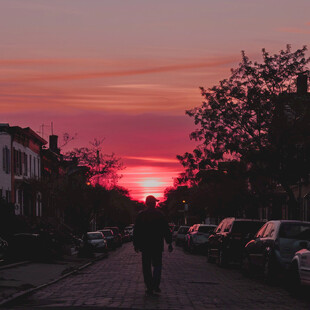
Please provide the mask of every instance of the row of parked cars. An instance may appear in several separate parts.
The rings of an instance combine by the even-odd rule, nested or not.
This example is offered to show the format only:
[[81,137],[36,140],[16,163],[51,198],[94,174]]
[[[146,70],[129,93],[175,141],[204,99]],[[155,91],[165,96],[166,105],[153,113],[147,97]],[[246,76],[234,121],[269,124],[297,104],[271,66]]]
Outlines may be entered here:
[[101,252],[106,252],[109,250],[113,250],[121,246],[124,242],[128,242],[132,240],[133,226],[128,226],[121,232],[118,227],[106,227],[102,229],[95,231],[85,233],[82,237],[83,242],[79,250],[79,255],[82,256],[88,255],[92,253]]
[[288,275],[291,283],[297,286],[301,284],[306,284],[310,285],[310,222],[299,221],[281,220],[264,221],[247,219],[225,218],[218,226],[202,224],[196,224],[192,226],[182,226],[175,232],[174,236],[176,245],[183,245],[184,249],[193,252],[200,250],[206,254],[208,262],[212,263],[216,262],[219,266],[224,267],[232,263],[236,263],[240,265],[243,273],[247,275],[258,273],[262,275],[266,280],[271,281],[284,274]]
[[0,261],[1,263],[24,260],[50,260],[54,258],[60,258],[64,255],[72,255],[89,256],[96,252],[106,252],[110,249],[114,249],[122,245],[123,242],[131,241],[133,228],[130,226],[122,231],[120,231],[118,227],[106,227],[99,231],[85,233],[81,238],[75,236],[71,234],[62,234],[60,235],[52,232],[42,231],[38,233],[17,233],[8,237],[5,239],[0,237]]

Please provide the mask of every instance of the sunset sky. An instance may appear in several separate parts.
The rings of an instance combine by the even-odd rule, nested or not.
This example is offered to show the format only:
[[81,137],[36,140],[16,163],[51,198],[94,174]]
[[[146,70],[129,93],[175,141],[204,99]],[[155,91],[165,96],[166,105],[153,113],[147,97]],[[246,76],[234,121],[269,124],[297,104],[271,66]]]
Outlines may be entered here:
[[47,139],[50,132],[50,125],[53,121],[55,134],[61,136],[66,132],[77,136],[64,151],[74,147],[85,146],[94,138],[105,138],[104,149],[106,153],[114,153],[121,158],[127,168],[121,172],[123,176],[119,184],[129,189],[133,199],[143,199],[148,193],[162,198],[165,187],[173,185],[173,179],[183,169],[176,159],[176,154],[181,154],[194,148],[195,143],[189,140],[189,134],[194,128],[193,120],[185,115],[185,110],[200,105],[202,100],[198,86],[211,87],[230,75],[230,68],[237,66],[240,60],[240,53],[243,49],[253,60],[259,60],[262,47],[275,54],[290,43],[294,50],[306,45],[310,48],[310,0],[259,0],[155,0],[0,0],[0,122],[31,128],[42,133],[41,125],[45,124],[43,137]]

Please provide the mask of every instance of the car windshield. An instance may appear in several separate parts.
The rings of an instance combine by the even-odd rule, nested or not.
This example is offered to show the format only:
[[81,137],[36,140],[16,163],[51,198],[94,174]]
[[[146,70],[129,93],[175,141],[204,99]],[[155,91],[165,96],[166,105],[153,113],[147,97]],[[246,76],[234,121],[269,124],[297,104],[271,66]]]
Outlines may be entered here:
[[89,233],[87,234],[88,238],[88,239],[92,240],[99,239],[103,239],[103,237],[101,233]]
[[181,234],[186,234],[188,232],[189,228],[190,227],[181,227],[180,229],[179,227],[178,233]]
[[115,227],[110,227],[112,228],[107,228],[111,230],[112,230],[114,234],[119,234],[119,229]]
[[310,224],[304,223],[282,223],[280,228],[279,237],[282,238],[292,239],[301,240],[306,240],[310,241]]
[[107,237],[111,236],[114,234],[109,230],[105,230],[107,231],[102,231],[102,232],[106,238]]
[[217,227],[207,226],[201,226],[198,228],[198,232],[205,233],[212,233],[215,229]]
[[255,234],[262,226],[264,224],[263,222],[255,221],[235,221],[233,225],[232,232],[237,233],[251,233]]

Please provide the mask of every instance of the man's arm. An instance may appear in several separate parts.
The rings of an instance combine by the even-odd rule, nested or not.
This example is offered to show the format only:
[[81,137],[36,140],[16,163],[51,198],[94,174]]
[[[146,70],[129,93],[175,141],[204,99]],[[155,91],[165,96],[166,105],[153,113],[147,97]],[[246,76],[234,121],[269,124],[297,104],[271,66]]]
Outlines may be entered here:
[[133,233],[133,245],[136,252],[139,252],[140,247],[141,229],[141,222],[138,215],[134,226]]
[[168,245],[168,251],[171,252],[173,251],[172,242],[172,233],[169,226],[168,222],[164,219],[164,236],[165,240]]

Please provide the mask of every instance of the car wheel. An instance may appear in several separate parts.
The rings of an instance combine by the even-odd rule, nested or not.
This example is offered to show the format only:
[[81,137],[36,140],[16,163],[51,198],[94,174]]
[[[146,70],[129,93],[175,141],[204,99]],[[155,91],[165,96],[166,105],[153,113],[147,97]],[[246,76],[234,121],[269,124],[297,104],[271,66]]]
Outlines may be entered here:
[[207,251],[207,262],[210,263],[214,263],[215,262],[215,258],[211,256],[211,251],[209,248]]
[[289,273],[289,282],[288,280],[289,287],[288,287],[292,294],[297,294],[300,292],[301,286],[301,281],[297,263],[295,262],[293,262],[290,268]]
[[250,277],[252,274],[252,267],[249,256],[246,254],[245,253],[242,257],[241,262],[240,269],[243,275]]
[[189,243],[189,252],[193,254],[194,252],[195,254],[195,246],[192,240],[190,240]]
[[267,255],[266,255],[263,267],[263,278],[266,283],[273,284],[275,280],[276,271],[275,268],[275,264],[272,263],[272,259],[270,255],[271,254]]
[[225,253],[223,249],[219,249],[218,253],[217,264],[218,266],[223,267],[227,266],[227,259]]

